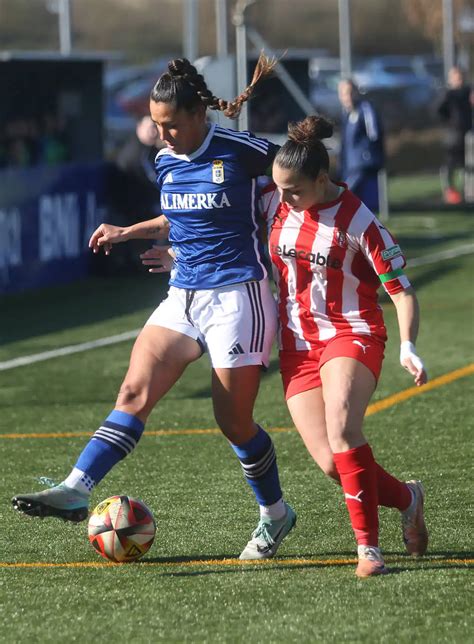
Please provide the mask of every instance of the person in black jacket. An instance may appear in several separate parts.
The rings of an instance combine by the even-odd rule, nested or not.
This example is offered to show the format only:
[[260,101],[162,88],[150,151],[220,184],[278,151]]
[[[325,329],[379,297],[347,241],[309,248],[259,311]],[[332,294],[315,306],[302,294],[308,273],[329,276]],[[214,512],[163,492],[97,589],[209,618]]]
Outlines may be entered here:
[[462,202],[462,195],[457,189],[455,183],[455,171],[459,168],[465,169],[465,135],[472,127],[472,112],[474,101],[474,96],[469,86],[465,83],[463,71],[456,66],[449,70],[448,77],[448,87],[438,106],[438,113],[445,125],[445,132],[444,145],[446,152],[446,160],[445,165],[441,170],[444,199],[447,204],[456,204]]
[[155,158],[159,150],[163,146],[159,139],[157,129],[150,116],[146,115],[137,121],[135,132],[126,142],[116,158],[116,164],[120,172],[118,182],[120,189],[120,198],[121,208],[125,215],[133,219],[145,219],[160,213],[159,202],[159,195],[156,185]]

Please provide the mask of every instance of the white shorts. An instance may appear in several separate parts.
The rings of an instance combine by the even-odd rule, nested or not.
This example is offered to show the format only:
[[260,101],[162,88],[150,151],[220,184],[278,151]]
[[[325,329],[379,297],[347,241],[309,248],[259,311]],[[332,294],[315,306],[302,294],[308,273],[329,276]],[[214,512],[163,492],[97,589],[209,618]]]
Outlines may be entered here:
[[160,326],[171,329],[195,339],[210,356],[211,363],[214,368],[231,368],[250,365],[259,365],[268,366],[272,344],[276,334],[277,322],[276,303],[271,291],[267,278],[259,282],[255,281],[213,289],[193,290],[183,289],[171,286],[165,299],[151,315],[146,324]]

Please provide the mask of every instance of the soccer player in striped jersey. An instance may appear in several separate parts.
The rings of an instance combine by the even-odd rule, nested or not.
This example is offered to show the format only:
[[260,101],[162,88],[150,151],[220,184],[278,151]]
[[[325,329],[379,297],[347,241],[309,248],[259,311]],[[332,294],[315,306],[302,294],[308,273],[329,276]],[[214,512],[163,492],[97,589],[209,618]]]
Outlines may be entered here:
[[89,441],[68,477],[60,484],[47,491],[13,497],[13,505],[18,510],[34,516],[55,516],[74,521],[86,519],[90,493],[116,463],[132,452],[142,435],[147,418],[156,404],[176,382],[189,364],[208,351],[212,367],[212,397],[216,421],[240,460],[245,477],[252,488],[260,508],[260,522],[241,555],[241,559],[260,559],[273,556],[282,540],[295,524],[296,514],[283,499],[272,439],[253,419],[253,408],[259,385],[261,368],[267,366],[276,329],[276,309],[264,264],[256,214],[256,179],[270,167],[277,148],[269,142],[250,134],[207,124],[206,108],[221,110],[227,116],[236,117],[259,78],[272,71],[272,62],[261,56],[250,86],[234,101],[228,102],[213,96],[202,77],[187,59],[173,59],[151,92],[150,111],[165,147],[156,156],[157,185],[160,192],[162,216],[124,228],[102,223],[92,236],[89,244],[96,253],[102,247],[108,255],[113,244],[136,238],[153,239],[168,234],[175,257],[168,295],[149,318],[133,347],[129,367],[114,409]]
[[404,541],[409,554],[422,555],[426,551],[428,537],[423,516],[423,489],[419,481],[401,482],[384,470],[375,460],[362,428],[364,415],[381,371],[386,335],[381,308],[377,303],[377,290],[381,283],[396,306],[401,340],[400,360],[419,386],[427,381],[426,371],[415,350],[419,319],[416,296],[403,270],[405,260],[397,242],[366,206],[343,184],[333,183],[328,177],[329,156],[321,139],[332,135],[332,125],[320,117],[312,116],[289,127],[289,139],[277,153],[273,168],[273,178],[278,190],[268,188],[262,199],[269,227],[269,247],[279,294],[280,344],[280,365],[286,399],[292,418],[310,453],[323,470],[341,484],[358,546],[359,563],[355,574],[364,577],[386,573],[378,541],[378,504],[401,510]]

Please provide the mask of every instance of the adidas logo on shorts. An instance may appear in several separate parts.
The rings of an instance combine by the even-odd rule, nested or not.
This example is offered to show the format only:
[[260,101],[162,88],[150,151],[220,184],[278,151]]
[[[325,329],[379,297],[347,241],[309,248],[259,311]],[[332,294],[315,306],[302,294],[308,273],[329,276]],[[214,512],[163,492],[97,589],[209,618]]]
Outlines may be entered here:
[[245,353],[243,349],[240,344],[241,343],[237,343],[228,353],[230,354],[228,355],[233,355],[243,354]]

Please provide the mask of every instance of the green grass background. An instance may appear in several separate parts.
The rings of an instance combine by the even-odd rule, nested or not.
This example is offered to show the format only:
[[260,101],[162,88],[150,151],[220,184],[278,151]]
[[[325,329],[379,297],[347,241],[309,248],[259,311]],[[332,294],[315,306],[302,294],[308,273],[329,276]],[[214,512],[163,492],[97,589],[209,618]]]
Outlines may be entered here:
[[[293,429],[282,396],[276,358],[263,379],[255,417],[267,427],[289,427],[287,432],[273,433],[285,495],[298,512],[298,524],[271,564],[207,565],[203,560],[237,558],[259,517],[232,451],[220,435],[145,436],[134,454],[117,466],[94,493],[93,504],[112,494],[129,494],[143,499],[153,510],[158,525],[155,543],[141,563],[105,568],[0,568],[0,631],[5,642],[125,641],[212,642],[466,642],[472,639],[473,623],[469,590],[473,575],[463,560],[472,559],[472,375],[399,404],[366,419],[366,432],[379,461],[399,478],[422,478],[427,492],[427,520],[431,535],[429,555],[417,562],[403,555],[398,512],[381,509],[381,544],[393,573],[383,578],[356,580],[353,563],[334,565],[330,561],[354,558],[354,541],[340,490],[317,470]],[[5,297],[1,299],[0,361],[139,328],[164,292],[165,282],[159,275],[92,279],[70,286]],[[93,431],[111,409],[127,364],[132,342],[126,342],[0,373],[0,433]],[[41,488],[35,477],[47,476],[60,480],[68,471],[87,439],[80,438],[0,439],[2,478],[0,494],[0,559],[4,562],[93,562],[99,559],[87,541],[87,526],[28,519],[11,511],[9,498],[15,493]],[[433,378],[473,362],[473,257],[463,255],[408,271],[421,302],[422,324],[418,348]],[[210,371],[206,356],[192,366],[151,415],[147,430],[215,428],[210,401]],[[473,237],[472,211],[394,215],[388,223],[410,258],[465,244]],[[398,341],[394,307],[382,297],[389,337],[384,370],[374,401],[412,386],[409,376],[398,366]],[[299,557],[301,564],[284,563]],[[200,559],[202,564],[185,565]]]

